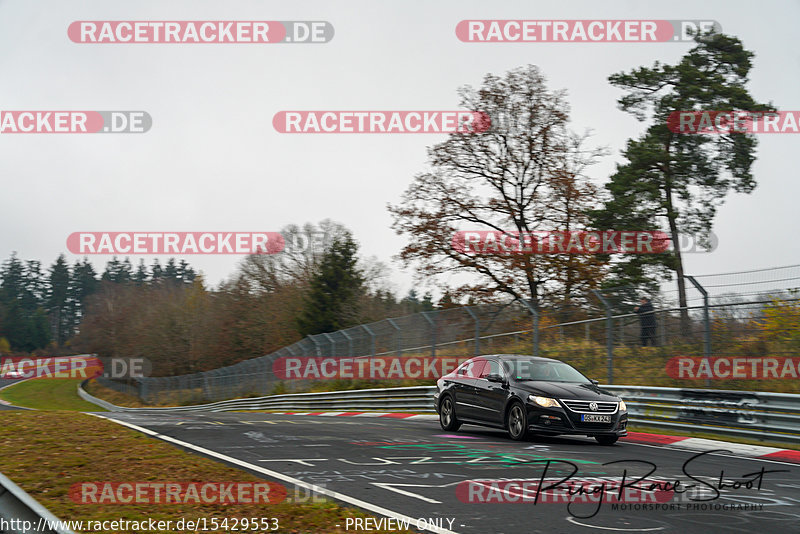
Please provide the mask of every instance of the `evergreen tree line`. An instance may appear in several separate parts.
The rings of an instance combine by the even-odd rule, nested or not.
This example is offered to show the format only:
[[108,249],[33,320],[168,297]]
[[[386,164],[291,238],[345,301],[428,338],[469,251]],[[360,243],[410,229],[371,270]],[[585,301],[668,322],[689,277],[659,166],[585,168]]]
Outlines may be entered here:
[[[70,265],[62,254],[45,271],[37,261],[21,261],[14,253],[0,267],[0,353],[69,354],[83,352],[104,356],[146,358],[152,362],[155,375],[170,375],[208,370],[274,351],[312,334],[329,332],[370,321],[435,309],[430,293],[420,297],[414,289],[404,298],[398,298],[385,281],[387,267],[373,260],[359,257],[357,244],[346,228],[331,222],[335,235],[323,250],[307,251],[295,257],[256,255],[245,258],[231,277],[212,290],[205,281],[187,262],[171,259],[163,266],[156,260],[149,268],[141,260],[135,268],[129,259],[111,259],[101,274],[85,259]],[[448,307],[449,296],[441,304]]]
[[142,260],[135,269],[128,258],[120,262],[116,257],[108,262],[104,271],[99,275],[92,264],[85,258],[70,265],[62,253],[45,271],[39,261],[33,260],[22,261],[13,253],[0,267],[0,352],[30,352],[47,348],[52,350],[62,348],[78,333],[91,296],[96,293],[103,283],[142,286],[176,285],[189,284],[197,277],[195,271],[184,261],[177,263],[172,258],[163,267],[156,259],[148,270]]

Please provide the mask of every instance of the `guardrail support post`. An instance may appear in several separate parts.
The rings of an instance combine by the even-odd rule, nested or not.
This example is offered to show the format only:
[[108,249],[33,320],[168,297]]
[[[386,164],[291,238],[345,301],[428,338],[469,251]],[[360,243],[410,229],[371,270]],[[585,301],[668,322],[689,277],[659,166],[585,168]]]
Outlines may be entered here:
[[613,322],[612,309],[610,304],[598,290],[592,290],[605,307],[606,315],[607,354],[607,381],[609,385],[613,384]]

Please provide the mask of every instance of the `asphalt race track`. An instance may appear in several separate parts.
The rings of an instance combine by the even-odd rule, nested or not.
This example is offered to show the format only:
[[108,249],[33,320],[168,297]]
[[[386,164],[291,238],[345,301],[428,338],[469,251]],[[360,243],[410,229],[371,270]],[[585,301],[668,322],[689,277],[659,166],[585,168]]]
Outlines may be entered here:
[[[0,378],[0,389],[21,381],[25,379],[10,379]],[[4,404],[1,400],[0,403],[0,410],[14,410],[21,409],[16,407]]]
[[[588,438],[536,438],[514,443],[503,432],[464,426],[456,433],[443,432],[435,420],[401,420],[384,417],[339,417],[284,415],[260,413],[105,413],[101,415],[157,433],[157,437],[285,484],[289,495],[310,495],[305,489],[295,489],[294,480],[316,486],[350,504],[368,504],[368,510],[411,519],[410,528],[447,532],[470,533],[546,533],[645,532],[671,534],[746,533],[800,533],[800,465],[741,457],[723,453],[704,454],[675,448],[621,442],[607,448]],[[676,496],[656,510],[652,500],[625,510],[611,502],[578,502],[569,506],[564,502],[469,502],[466,481],[508,479],[557,481],[571,474],[576,489],[581,485],[576,481],[601,477],[606,480],[638,478],[654,468],[647,481],[680,482],[679,489],[696,488]],[[519,500],[520,492],[509,487],[503,491]],[[721,474],[723,486],[718,496],[710,487],[718,488]],[[735,481],[751,480],[733,490]]]

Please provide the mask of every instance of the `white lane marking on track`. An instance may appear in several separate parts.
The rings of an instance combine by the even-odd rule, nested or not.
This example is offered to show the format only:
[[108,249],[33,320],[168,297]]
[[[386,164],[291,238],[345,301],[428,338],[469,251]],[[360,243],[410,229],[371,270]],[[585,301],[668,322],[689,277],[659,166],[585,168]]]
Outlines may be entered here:
[[686,448],[699,451],[723,448],[729,449],[733,453],[738,453],[745,456],[759,456],[781,451],[783,449],[772,447],[725,442],[722,446],[719,441],[700,438],[689,438],[673,444],[676,448]]
[[[288,476],[217,452],[161,434],[152,430],[91,412],[91,415],[111,421],[165,441],[173,443],[182,447],[196,451],[211,457],[223,460],[227,462],[303,488],[320,495],[325,495],[339,501],[356,506],[377,514],[403,521],[415,522],[416,519],[354,497],[347,495]],[[439,534],[458,534],[453,531],[429,524],[426,528],[419,528],[425,530]]]
[[[754,460],[797,467],[799,464],[792,462],[788,462],[761,457],[755,456],[741,456],[734,454],[713,453],[709,453],[710,456],[717,456],[730,457],[745,460]],[[687,452],[688,449],[683,449],[661,444],[655,445],[640,443],[624,443],[627,445],[632,445],[663,449],[667,449],[679,452]],[[724,450],[726,442],[720,442],[719,450]]]
[[408,496],[416,498],[428,502],[436,504],[442,504],[441,502],[412,492],[398,489],[397,487],[434,488],[444,488],[458,484],[462,481],[458,481],[439,485],[427,484],[395,483],[370,483],[373,485]]
[[664,527],[640,528],[629,529],[613,527],[604,527],[596,525],[589,525],[581,523],[577,521],[572,517],[568,515],[567,521],[577,525],[593,529],[609,530],[625,532],[648,532],[664,530]]
[[307,462],[314,461],[328,461],[328,459],[320,458],[310,458],[308,459],[261,459],[257,461],[262,462],[295,462],[302,465],[314,467],[315,465]]

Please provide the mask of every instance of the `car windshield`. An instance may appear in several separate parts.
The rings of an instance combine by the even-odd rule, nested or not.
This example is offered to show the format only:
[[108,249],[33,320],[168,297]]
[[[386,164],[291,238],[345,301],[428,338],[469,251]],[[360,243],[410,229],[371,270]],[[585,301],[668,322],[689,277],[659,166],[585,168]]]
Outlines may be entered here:
[[559,382],[585,383],[589,383],[588,379],[578,371],[572,367],[562,362],[542,361],[521,359],[514,359],[512,360],[504,360],[504,364],[513,378],[517,380],[535,380]]

